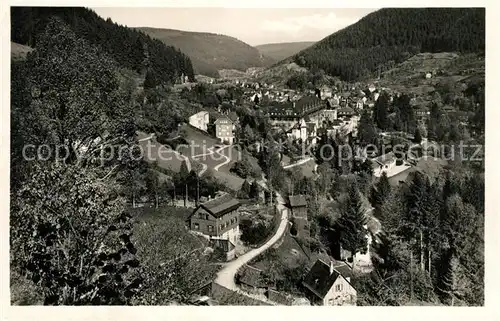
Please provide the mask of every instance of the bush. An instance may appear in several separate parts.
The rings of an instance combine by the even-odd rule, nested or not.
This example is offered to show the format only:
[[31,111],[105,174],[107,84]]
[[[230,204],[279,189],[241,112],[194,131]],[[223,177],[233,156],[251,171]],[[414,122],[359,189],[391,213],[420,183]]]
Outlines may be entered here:
[[256,245],[266,240],[266,239],[272,232],[270,227],[265,225],[265,223],[261,222],[254,223],[249,219],[243,219],[240,221],[241,241],[248,245]]

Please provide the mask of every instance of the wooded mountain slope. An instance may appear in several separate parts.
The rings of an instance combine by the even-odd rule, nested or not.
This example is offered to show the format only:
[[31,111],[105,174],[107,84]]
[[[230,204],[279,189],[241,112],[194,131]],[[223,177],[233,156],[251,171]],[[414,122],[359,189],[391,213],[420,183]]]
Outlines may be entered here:
[[192,32],[178,30],[142,27],[138,29],[153,37],[162,41],[166,44],[174,46],[178,48],[183,52],[190,56],[196,73],[211,76],[218,76],[218,70],[223,69],[235,69],[243,71],[250,67],[261,67],[268,66],[275,62],[274,60],[262,55],[257,49],[235,38],[224,35],[210,33]]
[[485,8],[391,8],[379,10],[366,16],[356,23],[341,30],[329,36],[312,46],[295,55],[292,59],[300,65],[313,69],[322,69],[328,74],[340,77],[345,80],[352,80],[369,75],[379,69],[383,71],[419,52],[484,52],[485,44]]
[[113,23],[111,19],[104,20],[92,10],[80,7],[12,7],[11,12],[11,39],[15,42],[35,48],[37,40],[44,31],[46,26],[51,18],[57,17],[66,23],[77,36],[86,40],[89,44],[100,47],[122,67],[139,72],[148,70],[158,84],[176,81],[183,74],[194,80],[193,68],[189,57],[172,46],[167,46],[160,41],[152,38],[141,32]]
[[264,55],[274,59],[274,60],[279,61],[287,58],[292,56],[301,51],[314,44],[314,42],[290,42],[286,43],[277,43],[265,44],[256,46],[257,49]]

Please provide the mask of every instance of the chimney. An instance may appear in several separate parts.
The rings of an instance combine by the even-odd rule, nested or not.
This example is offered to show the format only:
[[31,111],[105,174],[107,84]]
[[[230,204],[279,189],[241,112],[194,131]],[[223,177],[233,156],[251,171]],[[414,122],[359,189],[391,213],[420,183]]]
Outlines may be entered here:
[[333,261],[330,261],[330,269],[329,273],[330,271],[330,275],[332,275],[334,271],[333,265]]

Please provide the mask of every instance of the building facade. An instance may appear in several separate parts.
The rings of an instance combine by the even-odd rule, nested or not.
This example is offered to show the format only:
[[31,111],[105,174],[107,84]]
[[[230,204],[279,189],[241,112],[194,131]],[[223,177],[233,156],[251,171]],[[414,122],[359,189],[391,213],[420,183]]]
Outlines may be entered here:
[[234,126],[233,121],[227,117],[219,117],[215,122],[216,132],[216,136],[222,143],[233,144],[234,140]]
[[211,239],[221,239],[228,240],[234,245],[239,234],[239,217],[238,208],[240,207],[240,203],[230,195],[225,195],[201,204],[197,207],[195,209],[188,219],[188,225],[191,230],[201,233],[207,236]]
[[306,295],[312,304],[315,305],[334,306],[345,305],[349,306],[356,305],[357,297],[357,292],[351,284],[350,281],[350,268],[344,263],[338,263],[330,262],[329,264],[319,259],[318,259],[304,278],[303,284],[307,291]]
[[189,124],[192,126],[204,131],[207,131],[207,127],[209,122],[209,113],[205,111],[201,111],[201,112],[195,114],[189,117]]

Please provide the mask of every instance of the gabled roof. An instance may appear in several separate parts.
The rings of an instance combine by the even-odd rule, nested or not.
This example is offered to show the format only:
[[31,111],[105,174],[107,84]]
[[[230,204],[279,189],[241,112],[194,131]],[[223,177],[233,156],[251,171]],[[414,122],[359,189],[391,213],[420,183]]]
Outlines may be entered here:
[[305,196],[303,195],[292,195],[294,196],[289,196],[289,202],[291,207],[296,207],[307,206],[307,202]]
[[192,214],[193,214],[200,208],[204,209],[216,218],[223,216],[223,215],[236,209],[241,205],[238,200],[234,198],[229,194],[225,195],[201,204],[194,210]]
[[215,124],[231,124],[233,123],[231,119],[226,116],[222,116],[218,118],[214,123]]
[[335,282],[340,275],[340,273],[334,270],[330,274],[330,266],[326,263],[319,259],[318,259],[308,273],[304,279],[303,284],[304,286],[321,299],[323,299]]
[[219,217],[239,207],[240,205],[239,201],[234,198],[231,195],[227,194],[225,195],[210,201],[204,203],[200,205],[205,209],[214,215],[215,217]]

